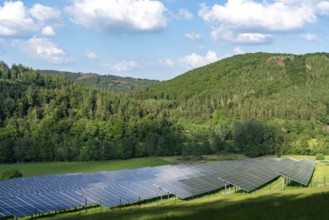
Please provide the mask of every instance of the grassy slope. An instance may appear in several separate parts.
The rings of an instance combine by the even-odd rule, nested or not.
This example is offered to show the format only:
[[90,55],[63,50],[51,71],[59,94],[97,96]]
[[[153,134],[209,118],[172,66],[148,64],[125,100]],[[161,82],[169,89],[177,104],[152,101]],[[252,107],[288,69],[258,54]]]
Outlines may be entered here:
[[80,214],[66,217],[62,219],[79,219],[83,220],[96,219],[139,219],[143,220],[148,219],[235,219],[326,219],[329,215],[328,205],[329,187],[320,187],[322,188],[302,189],[296,190],[292,189],[275,193],[254,193],[246,195],[237,194],[224,198],[220,196],[205,197],[190,201],[180,201],[175,204],[174,198],[167,201],[162,204],[139,208],[138,206],[122,209],[116,209],[105,212],[85,214]]
[[65,163],[61,162],[41,163],[32,163],[12,164],[0,165],[0,173],[6,170],[12,169],[16,169],[22,172],[24,177],[28,177],[33,176],[49,174],[77,173],[82,173],[102,171],[108,171],[122,169],[130,169],[143,167],[150,166],[156,166],[165,165],[170,162],[163,160],[159,158],[153,158],[140,158],[127,160],[109,161],[87,162],[69,162]]
[[[56,162],[34,163],[5,164],[0,164],[0,176],[3,171],[12,169],[16,169],[22,172],[24,177],[28,177],[49,174],[77,173],[84,173],[102,171],[109,171],[123,169],[131,169],[144,167],[151,166],[159,166],[163,165],[179,163],[183,163],[185,161],[178,160],[174,157],[151,157],[147,158],[138,158],[126,160],[103,161],[83,162]],[[244,159],[249,158],[240,154],[228,154],[226,155],[208,155],[204,156],[204,159],[210,161],[221,160]],[[193,162],[192,160],[187,162]]]

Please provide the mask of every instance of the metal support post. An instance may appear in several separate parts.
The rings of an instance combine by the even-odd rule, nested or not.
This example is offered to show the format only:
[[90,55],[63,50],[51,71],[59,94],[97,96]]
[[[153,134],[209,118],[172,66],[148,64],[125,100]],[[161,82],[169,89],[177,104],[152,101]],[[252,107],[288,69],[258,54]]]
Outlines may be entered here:
[[177,197],[176,192],[175,190],[175,205],[176,203]]
[[85,197],[85,210],[87,213],[87,197]]

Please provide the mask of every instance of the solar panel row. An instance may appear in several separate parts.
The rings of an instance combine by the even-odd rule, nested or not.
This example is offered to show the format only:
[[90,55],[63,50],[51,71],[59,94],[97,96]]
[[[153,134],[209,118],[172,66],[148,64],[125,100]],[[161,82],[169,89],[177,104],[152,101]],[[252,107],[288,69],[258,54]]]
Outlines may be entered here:
[[295,162],[293,166],[290,166],[278,172],[281,175],[288,178],[305,186],[307,186],[313,174],[315,167],[315,162],[306,158],[302,160]]
[[110,207],[139,202],[140,201],[172,195],[185,199],[223,188],[227,183],[238,187],[248,192],[252,191],[282,175],[306,185],[311,177],[314,169],[315,163],[306,159],[299,161],[293,159],[287,158],[280,160],[272,158],[259,159],[237,160],[218,162],[213,162],[201,164],[192,164],[170,165],[155,167],[151,167],[129,170],[123,170],[108,172],[102,172],[83,174],[49,175],[27,178],[20,178],[3,181],[0,181],[0,216],[14,216],[19,217],[31,215],[93,204],[98,204],[105,207]]

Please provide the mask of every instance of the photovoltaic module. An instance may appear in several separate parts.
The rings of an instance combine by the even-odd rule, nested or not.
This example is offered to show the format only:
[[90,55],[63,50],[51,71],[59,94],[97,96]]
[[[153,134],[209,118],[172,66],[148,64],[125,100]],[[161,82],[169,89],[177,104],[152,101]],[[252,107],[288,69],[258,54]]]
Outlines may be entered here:
[[127,204],[131,204],[150,199],[159,198],[163,196],[175,195],[182,199],[186,199],[192,197],[223,188],[227,185],[233,185],[247,192],[252,191],[277,178],[283,176],[301,184],[307,186],[313,174],[316,162],[308,159],[298,160],[289,158],[281,159],[269,158],[259,159],[235,160],[218,162],[196,163],[141,168],[137,169],[79,174],[47,175],[27,178],[17,178],[8,180],[0,181],[0,217],[12,216],[17,217],[27,216],[59,210],[61,210],[93,204],[97,204],[106,207],[113,207]]

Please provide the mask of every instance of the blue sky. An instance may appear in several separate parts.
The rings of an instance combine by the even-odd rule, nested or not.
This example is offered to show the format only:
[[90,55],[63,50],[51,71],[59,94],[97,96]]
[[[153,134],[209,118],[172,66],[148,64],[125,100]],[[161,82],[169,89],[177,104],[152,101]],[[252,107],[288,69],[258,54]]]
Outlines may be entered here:
[[201,1],[193,0],[55,0],[40,0],[18,1],[10,1],[0,1],[0,59],[9,64],[18,63],[38,69],[51,69],[77,72],[107,74],[140,78],[167,80],[179,75],[187,71],[236,54],[255,52],[273,52],[301,54],[315,52],[329,52],[329,0],[210,0]]

